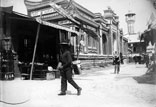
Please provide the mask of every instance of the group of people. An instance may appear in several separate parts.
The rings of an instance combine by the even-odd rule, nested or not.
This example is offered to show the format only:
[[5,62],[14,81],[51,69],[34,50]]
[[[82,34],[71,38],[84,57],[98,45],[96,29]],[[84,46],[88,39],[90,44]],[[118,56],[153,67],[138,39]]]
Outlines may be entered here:
[[152,56],[147,55],[149,54],[143,54],[145,55],[135,56],[134,55],[133,59],[136,65],[138,61],[139,64],[146,64],[147,69],[149,66],[149,64],[150,66],[153,60],[153,55],[154,57],[153,53]]

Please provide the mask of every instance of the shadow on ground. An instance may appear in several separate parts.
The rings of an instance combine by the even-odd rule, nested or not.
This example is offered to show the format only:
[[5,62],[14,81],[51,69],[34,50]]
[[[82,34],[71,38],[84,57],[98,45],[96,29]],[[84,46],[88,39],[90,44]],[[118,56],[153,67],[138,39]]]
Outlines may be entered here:
[[151,84],[156,85],[156,73],[151,73],[149,74],[145,74],[141,76],[138,76],[132,78],[138,82],[138,83],[143,84]]
[[85,73],[81,74],[81,77],[92,76],[101,76],[105,74],[102,72],[97,71],[93,71],[89,73]]
[[115,77],[117,81],[118,80],[119,80],[127,78],[133,78],[134,76],[135,75],[127,74],[119,74]]
[[[113,69],[111,68],[114,66],[109,65],[108,66],[102,67],[97,67],[88,69],[82,70],[82,74],[80,75],[81,77],[90,76],[99,76],[104,75],[105,70]],[[106,75],[107,75],[107,74],[106,73]]]

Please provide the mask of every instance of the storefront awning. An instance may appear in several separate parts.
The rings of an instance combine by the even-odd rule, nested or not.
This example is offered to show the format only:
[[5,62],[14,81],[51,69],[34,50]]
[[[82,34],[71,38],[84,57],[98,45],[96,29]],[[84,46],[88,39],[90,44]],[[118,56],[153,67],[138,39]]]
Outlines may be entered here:
[[36,19],[23,14],[15,12],[14,11],[10,12],[4,11],[7,13],[14,16],[11,18],[14,18],[20,20],[24,20],[35,21],[43,25],[44,25],[58,29],[67,31],[72,33],[76,33],[74,34],[79,35],[79,32],[73,30],[69,28],[61,26],[56,24],[41,20],[40,18],[36,18]]
[[65,30],[66,31],[77,34],[78,36],[79,34],[79,32],[73,30],[66,27],[61,26],[56,24],[45,21],[44,21],[39,18],[37,18],[36,21],[41,24],[48,26],[53,27],[57,29]]

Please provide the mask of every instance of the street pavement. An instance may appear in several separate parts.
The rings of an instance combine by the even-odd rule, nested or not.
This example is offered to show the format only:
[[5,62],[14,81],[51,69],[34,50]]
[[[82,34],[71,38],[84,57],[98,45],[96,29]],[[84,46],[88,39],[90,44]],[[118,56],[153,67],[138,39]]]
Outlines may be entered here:
[[69,83],[68,86],[67,95],[63,96],[57,96],[60,91],[60,79],[48,80],[23,80],[17,79],[10,81],[0,81],[1,87],[1,91],[0,96],[1,94],[0,103],[0,107],[97,107],[152,107],[156,107],[156,85],[154,84],[150,84],[142,82],[142,83],[138,82],[137,77],[141,76],[145,74],[147,69],[144,64],[123,64],[125,65],[121,65],[121,69],[119,74],[114,74],[114,68],[113,66],[109,66],[104,68],[93,68],[89,70],[83,70],[81,75],[74,75],[74,79],[78,85],[82,87],[82,92],[80,96],[76,96],[77,92]]

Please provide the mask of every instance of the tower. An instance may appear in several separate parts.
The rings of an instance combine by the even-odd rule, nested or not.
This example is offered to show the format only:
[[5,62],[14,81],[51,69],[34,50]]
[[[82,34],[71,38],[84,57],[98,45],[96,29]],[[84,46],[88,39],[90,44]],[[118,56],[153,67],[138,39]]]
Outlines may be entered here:
[[136,14],[129,11],[126,15],[125,15],[128,29],[128,33],[129,35],[134,34],[134,30],[135,16]]

